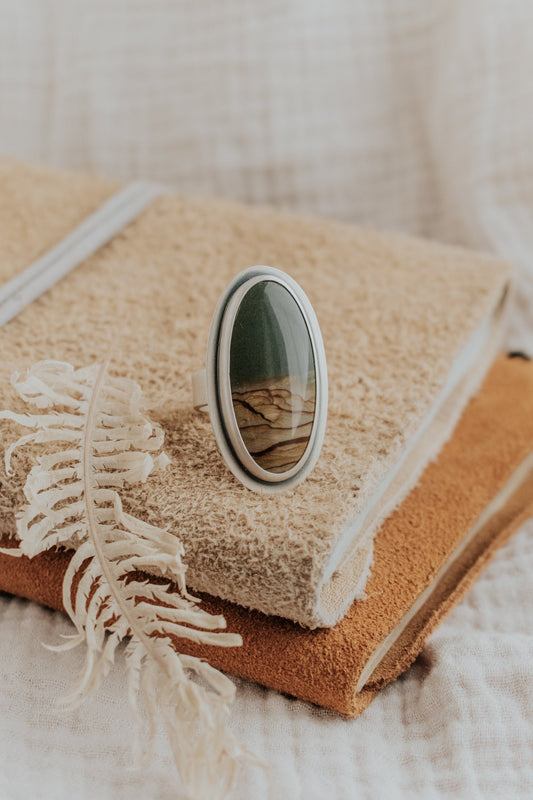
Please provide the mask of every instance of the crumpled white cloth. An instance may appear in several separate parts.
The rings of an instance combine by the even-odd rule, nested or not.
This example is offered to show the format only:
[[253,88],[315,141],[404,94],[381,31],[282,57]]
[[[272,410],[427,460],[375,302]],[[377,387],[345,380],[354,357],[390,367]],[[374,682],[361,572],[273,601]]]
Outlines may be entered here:
[[[401,230],[497,252],[517,264],[519,276],[506,344],[533,352],[533,50],[533,5],[527,0],[399,1],[385,5],[345,0],[266,0],[260,3],[158,0],[92,0],[3,0],[0,9],[0,153],[106,173],[125,179],[144,177],[174,184],[180,191],[212,193]],[[359,719],[351,721],[241,681],[232,719],[236,731],[269,764],[269,774],[247,770],[235,797],[346,798],[530,798],[533,794],[533,655],[532,522],[513,538],[430,640],[417,664],[379,697]],[[174,774],[164,736],[158,737],[155,760],[141,775],[129,772],[131,727],[120,664],[100,693],[75,715],[59,717],[52,709],[53,700],[69,687],[81,663],[81,653],[53,654],[40,647],[40,640],[54,642],[69,627],[66,619],[24,601],[1,597],[0,610],[0,800],[93,800],[177,797]]]
[[520,344],[518,323],[531,322],[529,310],[533,302],[532,251],[533,165],[531,146],[533,127],[533,4],[527,0],[432,0],[398,0],[384,4],[350,0],[268,0],[243,4],[240,0],[190,2],[171,0],[92,0],[2,0],[0,20],[0,152],[58,164],[96,170],[128,180],[138,176],[170,183],[183,192],[212,193],[401,230],[503,253],[520,267],[522,292],[513,327],[515,344]]
[[[532,689],[533,633],[531,625],[533,557],[531,521],[500,551],[469,593],[433,635],[417,662],[405,675],[381,693],[361,717],[351,720],[240,680],[231,725],[242,740],[268,763],[268,772],[249,768],[241,775],[235,800],[272,797],[311,800],[322,798],[450,798],[475,800],[531,798],[533,791],[533,694]],[[40,640],[53,644],[70,626],[65,617],[20,599],[3,597],[0,602],[0,800],[146,800],[176,800],[180,795],[165,738],[160,732],[153,761],[142,772],[131,772],[132,720],[125,697],[124,673],[119,662],[103,689],[77,713],[60,716],[53,709],[53,700],[66,692],[82,662],[82,653],[53,654],[41,647]]]

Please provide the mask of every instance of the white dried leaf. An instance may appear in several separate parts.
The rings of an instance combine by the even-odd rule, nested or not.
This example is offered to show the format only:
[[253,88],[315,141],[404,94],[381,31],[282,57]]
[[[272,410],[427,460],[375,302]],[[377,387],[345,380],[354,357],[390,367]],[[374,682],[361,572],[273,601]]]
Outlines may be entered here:
[[[27,503],[17,516],[18,552],[31,557],[57,546],[75,549],[63,582],[63,603],[78,633],[54,650],[65,650],[86,642],[86,665],[64,705],[76,707],[99,686],[112,665],[118,645],[126,639],[125,657],[130,702],[136,707],[140,690],[150,714],[148,737],[153,737],[157,712],[163,717],[180,777],[192,798],[224,798],[233,785],[240,756],[246,755],[227,728],[228,709],[234,694],[233,682],[202,660],[177,653],[172,637],[177,636],[212,645],[235,646],[243,643],[238,635],[219,631],[225,628],[225,618],[208,614],[186,590],[182,543],[177,536],[125,513],[117,489],[145,480],[154,469],[163,469],[169,462],[162,450],[165,432],[144,414],[142,393],[135,381],[109,376],[106,366],[95,365],[77,370],[64,362],[40,361],[23,376],[13,375],[12,382],[22,400],[45,413],[16,414],[10,411],[0,412],[0,419],[9,420],[32,430],[9,447],[5,455],[6,472],[10,473],[13,452],[26,445],[61,445],[63,449],[41,454],[27,476],[24,491]],[[139,576],[142,571],[173,581],[180,591],[168,591],[170,585]]]

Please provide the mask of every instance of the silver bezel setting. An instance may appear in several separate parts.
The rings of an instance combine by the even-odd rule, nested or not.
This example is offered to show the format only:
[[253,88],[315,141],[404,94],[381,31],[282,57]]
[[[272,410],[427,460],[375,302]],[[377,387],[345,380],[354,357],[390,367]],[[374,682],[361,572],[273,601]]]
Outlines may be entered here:
[[[328,396],[326,358],[320,328],[312,305],[300,286],[289,276],[280,270],[266,266],[254,266],[240,272],[227,287],[220,298],[214,313],[209,334],[206,369],[206,388],[209,414],[219,449],[233,474],[247,487],[257,492],[273,494],[287,491],[306,478],[316,463],[323,442],[327,419],[327,400]],[[242,439],[235,416],[231,394],[230,375],[230,349],[233,326],[238,309],[242,300],[252,286],[264,280],[273,281],[284,287],[294,299],[304,319],[311,342],[315,371],[315,414],[308,444],[299,462],[285,473],[275,473],[262,469],[250,455]]]

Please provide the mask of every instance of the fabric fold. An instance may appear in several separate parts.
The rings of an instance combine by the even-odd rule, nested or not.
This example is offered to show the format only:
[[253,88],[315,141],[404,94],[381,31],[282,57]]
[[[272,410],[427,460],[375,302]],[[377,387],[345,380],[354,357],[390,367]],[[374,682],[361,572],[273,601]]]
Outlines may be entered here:
[[[375,531],[415,485],[427,463],[438,453],[496,353],[509,275],[507,264],[488,256],[412,238],[213,200],[170,196],[159,197],[141,216],[0,330],[3,359],[0,369],[0,403],[5,409],[18,407],[8,377],[50,357],[81,366],[111,357],[114,373],[137,380],[154,403],[154,417],[163,427],[171,467],[142,488],[132,488],[125,500],[132,514],[180,534],[187,554],[189,586],[266,614],[282,616],[311,628],[334,625],[365,590],[372,560]],[[330,389],[328,426],[320,460],[310,477],[293,492],[274,498],[255,495],[237,483],[219,455],[208,420],[191,408],[190,375],[203,367],[209,322],[220,292],[235,273],[254,263],[270,264],[291,274],[309,295],[318,316],[326,347]],[[3,160],[0,164],[0,280],[7,281],[49,250],[117,189],[93,176],[71,175]],[[21,506],[23,478],[37,455],[30,448],[15,461],[15,475],[0,487],[3,529],[15,535],[15,514]]]

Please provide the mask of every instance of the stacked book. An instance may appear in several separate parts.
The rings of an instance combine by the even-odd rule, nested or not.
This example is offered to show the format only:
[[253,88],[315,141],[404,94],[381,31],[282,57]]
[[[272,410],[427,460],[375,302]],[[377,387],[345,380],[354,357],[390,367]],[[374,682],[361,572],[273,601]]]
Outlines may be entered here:
[[[226,619],[227,631],[242,636],[242,647],[223,647],[175,635],[178,652],[205,657],[211,665],[350,716],[360,713],[380,690],[410,665],[433,629],[466,590],[492,554],[533,509],[533,368],[525,358],[498,355],[509,280],[508,265],[492,257],[413,238],[214,200],[186,198],[158,192],[128,221],[111,226],[105,244],[86,254],[79,235],[79,266],[48,285],[27,267],[57,260],[59,247],[120,194],[120,188],[104,179],[0,161],[0,315],[7,319],[1,329],[0,408],[9,410],[2,423],[2,445],[11,473],[0,481],[1,532],[0,589],[61,609],[67,604],[62,585],[73,553],[59,542],[38,553],[21,544],[30,506],[39,502],[38,492],[28,495],[28,474],[55,446],[34,438],[11,453],[8,446],[19,437],[28,401],[17,389],[17,381],[44,360],[71,364],[76,370],[109,360],[109,373],[139,385],[149,401],[151,418],[164,433],[165,466],[121,487],[121,505],[130,516],[179,538],[183,546],[188,590],[201,595],[203,608]],[[235,479],[220,456],[209,420],[192,408],[189,376],[203,367],[210,319],[220,293],[238,270],[253,264],[268,264],[288,272],[307,292],[320,322],[329,369],[329,416],[321,456],[310,477],[289,492],[273,496],[253,493]],[[25,302],[11,290],[20,275],[26,275]],[[58,400],[53,413],[65,412]]]

